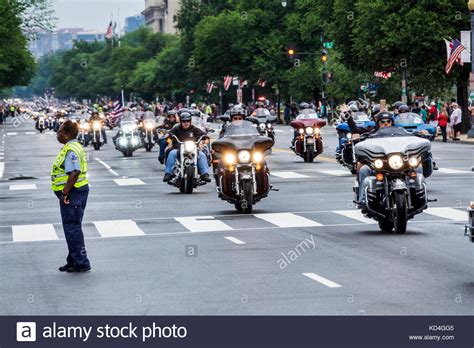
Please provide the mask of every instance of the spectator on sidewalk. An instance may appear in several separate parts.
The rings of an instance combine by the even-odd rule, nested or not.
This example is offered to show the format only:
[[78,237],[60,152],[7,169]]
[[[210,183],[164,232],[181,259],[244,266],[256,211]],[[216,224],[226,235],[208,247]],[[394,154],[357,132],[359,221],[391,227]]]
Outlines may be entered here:
[[462,111],[457,103],[452,103],[453,111],[450,118],[450,125],[452,129],[453,133],[453,137],[452,140],[456,141],[460,140],[459,136],[461,131],[462,123]]
[[427,115],[427,109],[426,105],[422,105],[420,112],[420,114],[424,123],[426,124],[428,122]]
[[437,127],[438,123],[438,118],[439,114],[437,108],[436,109],[436,104],[435,102],[431,102],[429,112],[428,111],[429,124],[434,126]]
[[448,114],[448,112],[445,106],[443,106],[438,118],[438,124],[441,130],[442,135],[443,139],[443,142],[447,142],[447,127],[449,119]]

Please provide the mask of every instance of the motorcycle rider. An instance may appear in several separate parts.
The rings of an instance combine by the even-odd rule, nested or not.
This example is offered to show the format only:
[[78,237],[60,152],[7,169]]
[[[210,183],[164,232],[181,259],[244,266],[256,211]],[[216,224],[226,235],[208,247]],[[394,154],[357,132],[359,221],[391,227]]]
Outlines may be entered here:
[[[184,111],[180,116],[180,121],[179,125],[172,128],[169,133],[170,137],[174,135],[180,142],[190,141],[194,141],[207,134],[191,123],[192,118],[190,113]],[[169,182],[173,177],[173,168],[177,159],[179,144],[173,136],[172,139],[172,149],[169,154],[166,163],[165,174],[163,180],[165,182]],[[207,182],[211,182],[207,158],[202,151],[198,151],[198,160],[197,158],[198,171],[203,181]]]
[[[302,110],[309,109],[311,108],[311,105],[309,103],[303,102],[299,104],[299,112],[300,114]],[[295,148],[295,143],[297,138],[299,134],[296,128],[294,131],[294,135],[292,140],[291,143],[290,149],[294,150]]]
[[[177,121],[177,114],[176,110],[170,110],[167,114],[166,118],[162,124],[158,126],[158,129],[160,129],[168,131],[172,129],[178,122]],[[162,139],[157,141],[159,144],[159,155],[158,159],[160,163],[160,164],[164,164],[165,154],[165,150],[167,145],[166,138],[162,136]]]
[[223,137],[228,126],[231,124],[237,123],[243,121],[246,117],[246,113],[244,109],[240,106],[234,106],[230,111],[230,121],[232,122],[223,125],[221,131],[219,135],[219,138]]
[[95,110],[92,113],[91,117],[89,119],[90,130],[93,131],[93,123],[96,122],[100,122],[101,126],[101,131],[102,137],[104,141],[104,144],[107,144],[107,137],[105,128],[104,119],[100,117],[99,112]]

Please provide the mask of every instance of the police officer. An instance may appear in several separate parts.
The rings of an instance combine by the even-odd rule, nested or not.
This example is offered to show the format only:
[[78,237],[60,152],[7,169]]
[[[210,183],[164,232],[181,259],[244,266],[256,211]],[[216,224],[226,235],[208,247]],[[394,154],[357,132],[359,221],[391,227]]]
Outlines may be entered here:
[[67,263],[58,270],[62,272],[85,272],[91,269],[90,263],[88,259],[84,241],[84,236],[82,228],[82,221],[87,201],[89,190],[88,181],[86,177],[87,171],[86,155],[81,145],[77,142],[76,138],[79,130],[77,124],[67,119],[60,127],[57,134],[57,140],[64,145],[53,164],[51,172],[52,188],[59,200],[62,222],[65,236],[69,252],[67,258]]

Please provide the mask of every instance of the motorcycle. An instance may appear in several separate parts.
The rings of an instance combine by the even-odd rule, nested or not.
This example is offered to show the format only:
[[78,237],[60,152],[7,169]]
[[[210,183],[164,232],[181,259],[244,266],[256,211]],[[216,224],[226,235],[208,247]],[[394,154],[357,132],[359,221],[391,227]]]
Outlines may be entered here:
[[60,126],[64,123],[65,120],[64,117],[61,117],[56,119],[54,127],[54,131],[56,132],[58,131]]
[[270,174],[265,159],[266,155],[270,155],[273,142],[271,138],[261,136],[249,121],[244,121],[239,125],[229,125],[226,130],[225,136],[217,140],[212,144],[213,154],[215,159],[214,176],[216,180],[219,198],[235,205],[237,211],[245,213],[251,213],[255,204],[267,196],[271,188],[270,181]]
[[151,152],[151,151],[155,144],[155,133],[157,125],[155,117],[153,113],[147,111],[141,123],[142,134],[142,138],[144,143],[145,149],[147,152]]
[[358,140],[353,139],[352,133],[347,133],[345,136],[346,141],[340,145],[340,153],[336,155],[336,160],[345,167],[350,170],[352,174],[357,174],[357,161],[356,156],[354,151],[354,147]]
[[277,116],[273,115],[266,109],[256,109],[251,116],[246,119],[255,124],[257,129],[262,136],[268,137],[272,139],[273,143],[275,142],[275,138],[274,125],[277,121]]
[[474,243],[474,202],[471,202],[469,207],[468,210],[468,223],[469,224],[465,225],[465,236],[469,237],[470,242],[473,243]]
[[84,120],[81,120],[79,124],[79,128],[78,141],[84,147],[86,147],[88,145],[89,141],[89,136],[90,126],[88,122]]
[[46,120],[46,128],[50,129],[48,130],[52,130],[54,129],[55,121],[53,117],[52,116],[48,116]]
[[368,185],[365,189],[365,204],[360,206],[359,187],[362,183],[356,182],[354,187],[355,201],[362,209],[363,214],[378,221],[381,231],[395,231],[398,235],[406,232],[408,220],[426,209],[428,202],[437,201],[428,199],[424,174],[418,173],[417,168],[421,165],[422,159],[430,151],[431,147],[429,140],[411,135],[402,129],[394,127],[385,127],[354,146],[354,150],[358,161],[369,166],[376,174],[367,178]]
[[[298,116],[296,120],[293,121],[289,124],[295,129],[294,153],[303,158],[305,162],[309,162],[312,163],[317,156],[323,152],[323,143],[320,129],[326,125],[326,121],[320,119],[316,117],[315,114],[302,114]],[[305,111],[310,109],[306,109]]]
[[198,171],[198,167],[197,163],[198,159],[198,151],[205,135],[194,141],[189,141],[181,142],[176,136],[172,135],[172,136],[179,144],[178,156],[174,168],[174,178],[167,183],[180,189],[180,193],[192,194],[194,189],[207,183],[200,178]]
[[93,121],[92,124],[92,133],[91,138],[92,144],[95,150],[100,150],[101,146],[104,144],[104,140],[102,134],[102,122],[100,121]]
[[46,128],[45,122],[45,117],[43,116],[39,116],[36,123],[36,129],[40,131],[41,134]]
[[114,140],[116,149],[123,153],[124,157],[129,157],[133,156],[134,151],[141,147],[141,142],[139,133],[137,125],[135,121],[122,121],[120,127],[119,136],[117,140]]

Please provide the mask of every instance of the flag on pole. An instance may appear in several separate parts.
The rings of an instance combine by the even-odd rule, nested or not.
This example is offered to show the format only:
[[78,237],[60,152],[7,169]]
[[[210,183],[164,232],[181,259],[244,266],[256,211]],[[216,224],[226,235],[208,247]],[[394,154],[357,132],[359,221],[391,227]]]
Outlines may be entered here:
[[239,80],[239,88],[242,88],[248,84],[248,81],[246,80]]
[[111,20],[109,24],[109,25],[105,34],[105,38],[107,39],[111,39],[113,36],[113,24]]
[[266,86],[266,80],[261,78],[258,80],[258,85],[263,88]]
[[207,93],[210,93],[208,94],[212,93],[212,91],[214,87],[214,82],[212,81],[209,82],[208,80],[207,85]]
[[116,98],[113,104],[110,118],[109,122],[113,125],[117,125],[117,123],[120,117],[122,116],[123,112],[123,107],[121,99],[121,96],[120,96]]
[[224,79],[224,90],[227,91],[230,87],[231,84],[233,80],[233,77],[231,76],[226,76]]
[[[460,56],[462,52],[465,48],[457,39],[452,39],[449,43],[449,47],[447,63],[445,69],[446,74],[449,74],[453,67],[454,63],[462,64],[460,61]],[[448,44],[446,43],[447,44],[447,48],[448,48]],[[445,42],[447,41],[446,39]]]
[[391,77],[391,72],[379,71],[375,71],[374,74],[375,77],[379,77],[385,79],[387,79]]

